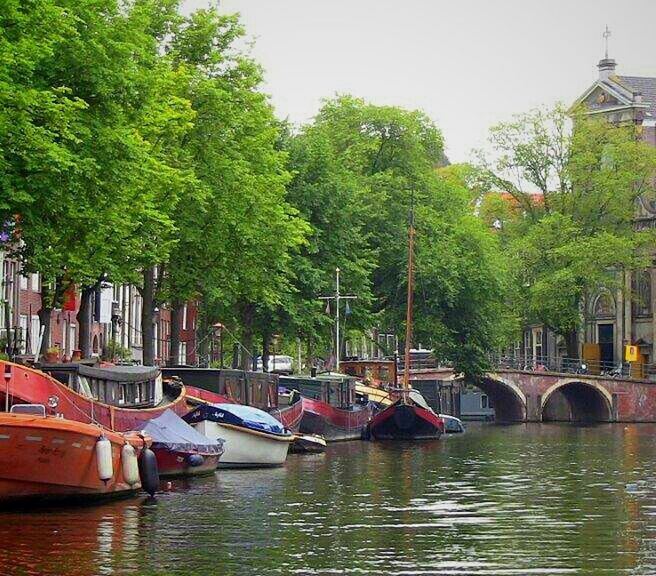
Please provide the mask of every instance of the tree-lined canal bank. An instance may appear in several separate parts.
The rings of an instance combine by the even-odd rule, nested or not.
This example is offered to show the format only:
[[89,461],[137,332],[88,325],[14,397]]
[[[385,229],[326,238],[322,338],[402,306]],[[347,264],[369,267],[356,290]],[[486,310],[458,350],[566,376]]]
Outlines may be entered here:
[[79,576],[102,575],[311,574],[652,574],[656,569],[656,555],[652,541],[656,522],[656,427],[652,425],[600,425],[592,427],[529,424],[508,427],[471,425],[465,437],[415,444],[351,442],[331,445],[325,455],[290,455],[285,468],[245,471],[221,470],[215,476],[172,484],[170,492],[159,495],[156,501],[135,499],[98,506],[29,513],[9,512],[0,515],[0,575]]

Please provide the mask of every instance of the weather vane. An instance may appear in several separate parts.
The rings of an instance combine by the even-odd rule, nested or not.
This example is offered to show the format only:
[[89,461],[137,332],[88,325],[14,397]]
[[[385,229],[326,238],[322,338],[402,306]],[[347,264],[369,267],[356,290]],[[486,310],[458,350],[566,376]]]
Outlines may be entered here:
[[605,59],[608,59],[608,55],[609,39],[611,35],[611,32],[608,26],[607,24],[604,32],[603,36],[605,40]]

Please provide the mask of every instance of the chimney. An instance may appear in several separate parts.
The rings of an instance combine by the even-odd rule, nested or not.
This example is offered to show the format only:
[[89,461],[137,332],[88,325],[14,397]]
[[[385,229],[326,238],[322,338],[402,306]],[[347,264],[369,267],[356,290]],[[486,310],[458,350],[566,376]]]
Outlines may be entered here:
[[608,80],[609,77],[615,74],[616,64],[616,60],[609,58],[605,58],[600,61],[598,65],[599,73],[599,80]]

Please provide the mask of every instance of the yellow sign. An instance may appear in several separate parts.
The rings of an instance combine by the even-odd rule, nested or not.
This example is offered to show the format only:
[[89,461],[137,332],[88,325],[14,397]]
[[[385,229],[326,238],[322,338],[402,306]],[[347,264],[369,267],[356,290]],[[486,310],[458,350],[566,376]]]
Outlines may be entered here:
[[625,360],[628,362],[637,362],[639,357],[639,350],[638,346],[632,345],[625,345]]

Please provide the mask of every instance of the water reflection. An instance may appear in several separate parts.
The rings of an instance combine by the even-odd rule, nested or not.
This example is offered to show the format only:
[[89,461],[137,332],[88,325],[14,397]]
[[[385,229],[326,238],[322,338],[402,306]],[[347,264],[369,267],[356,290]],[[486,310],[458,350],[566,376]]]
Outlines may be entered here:
[[136,499],[95,507],[22,514],[15,512],[0,514],[0,575],[78,576],[99,575],[316,574],[398,575],[423,574],[653,574],[656,570],[656,450],[653,426],[604,425],[595,427],[556,425],[521,425],[509,427],[473,426],[465,436],[434,443],[406,444],[347,443],[332,446],[325,455],[292,455],[284,469],[223,471],[212,477],[175,482],[155,501]]

